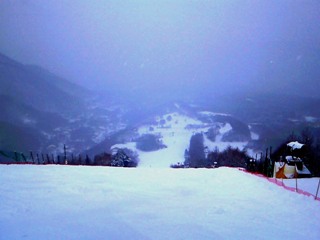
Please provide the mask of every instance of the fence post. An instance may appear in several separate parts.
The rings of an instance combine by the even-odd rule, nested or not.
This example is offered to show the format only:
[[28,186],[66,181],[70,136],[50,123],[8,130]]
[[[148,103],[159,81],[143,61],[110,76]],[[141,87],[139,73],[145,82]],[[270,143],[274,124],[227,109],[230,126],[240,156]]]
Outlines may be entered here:
[[316,200],[318,195],[320,183],[320,177],[319,180],[318,185],[315,197]]
[[16,163],[19,162],[17,152],[15,151],[14,150],[15,158]]
[[21,152],[20,154],[24,160],[25,162],[26,164],[27,162],[27,160],[24,154]]
[[68,163],[66,155],[66,146],[64,143],[64,161],[67,166]]
[[86,160],[86,165],[90,165],[90,160],[88,155],[86,153],[86,158],[85,162]]
[[35,164],[35,163],[32,151],[30,151],[30,155],[32,160],[32,163]]

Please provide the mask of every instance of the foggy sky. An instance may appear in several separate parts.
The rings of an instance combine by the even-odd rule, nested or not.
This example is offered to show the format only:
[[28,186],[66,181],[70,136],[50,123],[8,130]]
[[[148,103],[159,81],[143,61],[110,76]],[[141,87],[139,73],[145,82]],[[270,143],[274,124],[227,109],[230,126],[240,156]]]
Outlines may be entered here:
[[[300,0],[202,1],[141,1],[104,1],[92,0],[88,1],[54,0],[0,0],[0,52],[26,64],[34,64],[39,65],[70,80],[93,88],[102,86],[113,89],[120,87],[148,91],[185,88],[194,91],[201,91],[208,88],[217,89],[263,87],[280,80],[271,73],[264,74],[272,69],[271,65],[277,66],[276,72],[282,73],[282,63],[285,71],[294,66],[290,62],[303,61],[309,47],[319,50],[320,36],[320,1]],[[279,86],[284,88],[291,81],[305,81],[308,76],[292,79],[281,76],[281,81],[287,82]]]

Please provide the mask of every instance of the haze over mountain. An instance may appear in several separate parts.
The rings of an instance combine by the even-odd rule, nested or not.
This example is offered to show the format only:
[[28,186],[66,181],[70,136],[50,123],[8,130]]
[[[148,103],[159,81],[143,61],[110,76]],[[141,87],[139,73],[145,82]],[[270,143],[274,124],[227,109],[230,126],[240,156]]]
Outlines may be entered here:
[[199,99],[205,94],[231,94],[235,91],[245,91],[293,93],[305,96],[319,96],[320,85],[319,76],[320,9],[320,2],[311,0],[295,1],[286,0],[254,1],[123,1],[83,1],[76,4],[69,1],[11,1],[5,0],[0,2],[0,28],[2,33],[0,37],[0,52],[26,64],[38,65],[77,83],[109,93],[120,93],[129,99],[133,98],[138,101],[152,97],[163,98],[184,98],[187,94]]
[[[254,127],[261,139],[254,146],[263,148],[265,144],[277,143],[289,133],[310,126],[316,130],[319,121],[320,63],[320,3],[316,1],[191,1],[81,1],[75,5],[69,1],[14,1],[2,0],[0,4],[0,67],[0,81],[2,148],[14,147],[23,150],[38,149],[55,152],[60,151],[63,144],[68,144],[70,151],[95,153],[106,150],[106,146],[118,143],[119,136],[128,136],[148,121],[172,113],[177,105],[182,106],[178,112],[193,117],[202,111],[217,112],[230,115],[246,127]],[[27,136],[34,140],[19,140],[19,136]],[[8,136],[12,136],[12,141],[7,141]]]
[[25,65],[11,59],[0,53],[0,107],[1,111],[0,118],[0,149],[5,150],[10,150],[27,151],[31,150],[55,152],[60,151],[63,144],[68,144],[70,150],[79,149],[75,151],[81,151],[92,145],[111,129],[115,129],[112,122],[117,122],[116,126],[121,125],[121,120],[111,111],[99,107],[99,104],[95,102],[96,95],[88,90],[78,85],[60,77],[40,67]]
[[[144,136],[137,129],[159,128],[158,133],[151,130],[144,133],[155,134],[161,138],[168,134],[162,132],[162,128],[169,128],[176,141],[187,143],[178,147],[173,146],[169,149],[175,149],[177,156],[183,155],[183,148],[188,148],[189,134],[193,132],[218,131],[228,126],[232,127],[225,133],[221,133],[221,139],[216,142],[212,140],[216,146],[235,146],[248,147],[253,151],[259,151],[269,144],[277,145],[293,131],[299,131],[308,125],[318,134],[320,98],[304,97],[297,95],[269,93],[241,92],[230,95],[221,94],[211,95],[203,94],[200,99],[192,95],[158,98],[156,93],[152,99],[144,101],[129,97],[120,90],[107,96],[100,92],[90,91],[36,66],[27,66],[0,54],[0,81],[1,85],[0,104],[1,109],[0,122],[0,142],[2,150],[13,150],[26,151],[33,150],[58,154],[62,151],[63,145],[67,143],[69,152],[79,153],[84,151],[91,156],[104,151],[111,151],[111,147],[116,144],[134,143]],[[165,120],[169,116],[178,116],[179,120],[168,122],[168,126],[164,127],[164,123],[153,124],[161,119]],[[203,112],[213,115],[207,119],[202,117]],[[184,120],[184,131],[179,130]],[[178,132],[189,132],[181,137]],[[191,122],[197,122],[196,126],[190,127]],[[178,130],[173,126],[179,122]],[[159,92],[159,96],[167,94]]]
[[85,96],[88,94],[88,90],[59,77],[42,68],[37,66],[25,65],[11,59],[0,53],[0,76],[1,84],[0,95],[4,95],[13,98],[17,101],[27,105],[29,105],[39,110],[44,110],[48,112],[64,112],[68,111],[72,108],[74,109],[83,107],[84,103],[80,96]]

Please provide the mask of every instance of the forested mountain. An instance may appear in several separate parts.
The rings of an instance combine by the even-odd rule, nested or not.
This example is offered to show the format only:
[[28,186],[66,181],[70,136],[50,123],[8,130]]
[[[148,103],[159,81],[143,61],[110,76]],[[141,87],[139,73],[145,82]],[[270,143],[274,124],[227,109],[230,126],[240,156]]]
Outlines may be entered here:
[[105,117],[105,111],[94,106],[93,98],[96,97],[90,91],[80,86],[66,80],[40,67],[36,66],[25,65],[11,59],[0,53],[0,149],[9,150],[25,151],[32,150],[52,151],[56,151],[65,143],[72,148],[76,147],[82,149],[93,144],[92,138],[99,134],[95,131],[100,128],[101,124],[106,125],[106,122],[101,123],[101,118]]
[[[211,123],[229,124],[233,129],[222,136],[221,141],[228,142],[247,141],[247,147],[254,150],[263,150],[271,145],[275,147],[281,143],[293,132],[297,133],[309,126],[314,134],[318,134],[320,115],[318,109],[320,105],[320,99],[313,96],[294,94],[265,91],[230,91],[217,93],[217,89],[211,93],[206,90],[201,96],[178,93],[174,96],[169,96],[167,92],[156,91],[148,93],[155,97],[149,100],[136,96],[123,94],[129,91],[126,87],[109,90],[107,94],[102,91],[98,93],[88,90],[51,73],[40,67],[24,65],[0,54],[0,128],[0,149],[7,150],[27,151],[32,150],[53,153],[61,152],[64,144],[68,145],[68,151],[78,153],[85,152],[92,156],[109,150],[113,145],[130,141],[138,136],[136,130],[146,125],[151,125],[156,119],[175,112],[206,124]],[[205,112],[218,113],[208,119],[199,113]],[[216,131],[212,128],[209,135]],[[320,136],[316,135],[315,140]]]
[[83,88],[49,72],[39,67],[34,66],[24,65],[9,58],[1,54],[0,55],[0,82],[1,86],[0,91],[0,95],[9,96],[16,101],[33,107],[39,110],[50,112],[65,113],[69,111],[74,111],[84,106],[83,96],[88,95],[88,91]]

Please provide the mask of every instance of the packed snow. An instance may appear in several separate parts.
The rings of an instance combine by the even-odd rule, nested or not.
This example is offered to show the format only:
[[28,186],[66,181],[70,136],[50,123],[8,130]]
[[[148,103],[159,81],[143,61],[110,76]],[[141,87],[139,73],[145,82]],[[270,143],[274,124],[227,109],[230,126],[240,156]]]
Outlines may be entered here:
[[[295,179],[278,179],[278,181],[282,181],[282,184],[285,186],[293,188],[297,188],[307,192],[311,194],[316,195],[317,186],[319,183],[319,178],[299,178]],[[320,199],[320,193],[319,191],[318,196]]]
[[[138,239],[279,239],[320,239],[320,202],[304,195],[289,191],[260,177],[230,168],[204,169],[124,168],[45,165],[0,165],[0,240],[39,239],[66,239],[70,240],[93,239]],[[317,186],[309,185],[310,190],[315,191]],[[304,184],[308,185],[307,178]]]

